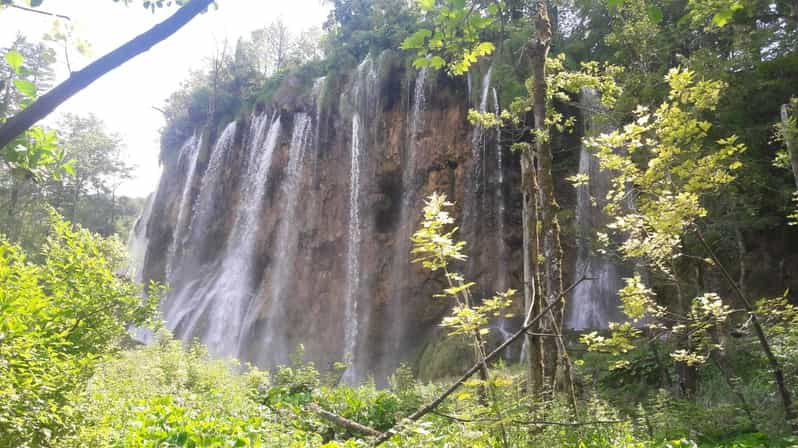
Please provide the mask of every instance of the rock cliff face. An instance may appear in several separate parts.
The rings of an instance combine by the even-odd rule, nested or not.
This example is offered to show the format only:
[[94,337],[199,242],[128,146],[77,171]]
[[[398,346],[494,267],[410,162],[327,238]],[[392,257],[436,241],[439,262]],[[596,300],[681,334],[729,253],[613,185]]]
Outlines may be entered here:
[[[486,64],[462,81],[408,68],[397,56],[389,52],[368,58],[350,72],[304,82],[297,78],[286,79],[269,104],[260,104],[251,116],[211,129],[199,129],[179,147],[168,150],[160,183],[134,230],[131,254],[144,265],[131,272],[138,280],[167,282],[171,289],[161,308],[164,320],[179,338],[202,340],[214,354],[235,357],[267,368],[284,362],[301,343],[307,356],[323,369],[335,361],[348,361],[344,379],[353,383],[372,375],[380,384],[402,361],[418,367],[422,379],[459,370],[471,361],[469,351],[442,337],[438,323],[451,303],[431,297],[445,286],[443,277],[410,263],[410,236],[418,224],[425,197],[434,191],[444,192],[457,203],[460,232],[470,259],[456,268],[477,283],[477,298],[511,287],[521,289],[521,236],[518,159],[502,142],[498,132],[469,125],[467,109],[498,110],[497,94],[491,85],[491,67]],[[610,177],[583,148],[568,169],[590,175],[590,183],[574,191],[564,180],[570,172],[558,175],[557,191],[563,210],[566,282],[576,272],[586,272],[597,280],[577,287],[569,301],[568,328],[602,328],[619,317],[616,290],[630,270],[590,251],[590,230],[607,223],[600,206]],[[779,237],[752,235],[750,247],[738,259],[747,271],[746,284],[757,297],[780,295],[788,287],[796,288],[792,236],[783,232]],[[506,336],[519,325],[518,321],[492,321],[496,333]],[[723,294],[724,285],[712,276],[699,272],[695,278]],[[602,124],[582,116],[586,134],[602,131]],[[557,141],[558,148],[575,147],[570,141]],[[567,216],[574,209],[574,226]]]
[[[443,278],[410,263],[409,238],[419,220],[424,198],[433,191],[444,192],[458,204],[462,239],[466,240],[470,261],[459,268],[477,282],[484,295],[518,284],[520,236],[517,158],[499,143],[495,130],[473,128],[465,119],[469,107],[485,109],[497,106],[487,66],[472,93],[465,82],[410,69],[389,53],[367,59],[348,75],[321,78],[304,88],[298,80],[287,80],[272,103],[261,107],[248,119],[231,123],[215,134],[201,129],[167,162],[146,223],[146,255],[142,277],[169,283],[171,290],[162,308],[167,325],[182,339],[200,338],[216,354],[233,356],[266,367],[287,361],[288,354],[303,343],[307,356],[323,368],[335,360],[350,360],[346,378],[355,382],[372,373],[379,381],[403,361],[414,363],[433,339],[448,304],[431,296],[443,287]],[[514,325],[510,322],[495,322],[503,330]]]

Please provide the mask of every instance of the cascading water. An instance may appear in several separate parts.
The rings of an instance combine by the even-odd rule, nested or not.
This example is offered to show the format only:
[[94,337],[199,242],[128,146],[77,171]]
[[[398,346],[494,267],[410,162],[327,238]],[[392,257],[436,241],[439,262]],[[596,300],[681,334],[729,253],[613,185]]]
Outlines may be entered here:
[[154,198],[157,193],[152,193],[146,198],[145,205],[140,216],[136,220],[128,238],[127,246],[129,258],[127,268],[125,272],[129,278],[138,283],[143,281],[143,272],[149,240],[147,236],[147,228],[152,212]]
[[[501,126],[497,125],[495,130],[496,172],[495,198],[496,236],[496,245],[498,265],[497,270],[497,278],[494,287],[495,291],[505,291],[508,287],[509,277],[508,279],[507,259],[505,211],[506,207],[504,193],[504,178],[503,149],[501,135]],[[511,321],[504,317],[499,317],[497,329],[503,342],[512,335]],[[497,118],[500,114],[500,106],[497,91],[493,86],[492,92],[494,112]],[[509,348],[505,353],[505,358],[509,360],[513,357]]]
[[327,83],[327,77],[320,77],[315,80],[312,89],[312,96],[314,100],[315,115],[314,120],[313,147],[314,151],[313,158],[313,185],[316,186],[319,178],[319,166],[320,136],[321,120],[322,116],[323,102],[325,90]]
[[277,323],[284,319],[286,295],[295,277],[295,262],[299,237],[296,215],[302,174],[304,165],[304,156],[310,134],[311,122],[310,116],[304,113],[296,113],[293,119],[293,131],[289,151],[289,158],[285,175],[282,185],[283,192],[282,211],[277,233],[275,258],[276,263],[269,276],[268,289],[268,316],[266,320],[264,345],[271,348],[268,354],[273,363],[287,361],[287,355],[285,351],[287,344],[282,336],[284,328]]
[[[195,247],[200,245],[205,238],[205,231],[214,218],[214,205],[217,203],[224,169],[225,160],[233,145],[236,131],[236,122],[234,121],[227,125],[217,140],[211,152],[207,167],[203,174],[198,195],[196,201],[196,205],[193,209],[187,233],[185,245]],[[179,269],[183,266],[174,266]]]
[[[486,163],[484,137],[484,127],[479,123],[475,128],[472,134],[472,154],[475,171],[474,175],[475,191],[479,190],[483,184],[486,173]],[[493,65],[492,63],[483,77],[481,87],[481,94],[478,112],[483,113],[487,112],[488,97],[490,89]]]
[[178,158],[178,165],[185,165],[186,174],[185,179],[180,197],[180,201],[178,211],[178,215],[167,256],[166,269],[166,279],[168,284],[172,279],[172,272],[174,267],[179,263],[178,258],[182,252],[183,242],[187,228],[189,224],[188,220],[192,215],[192,203],[191,192],[193,187],[199,153],[202,145],[202,139],[195,135],[190,138],[186,142],[181,149]]
[[[347,253],[347,280],[345,296],[345,327],[344,352],[346,357],[354,357],[358,333],[358,313],[357,306],[360,283],[360,245],[361,241],[360,214],[360,120],[359,113],[355,112],[352,119],[352,132],[350,182],[349,215]],[[351,381],[357,377],[356,364],[352,363],[350,368],[346,371],[344,380]]]
[[362,216],[363,210],[361,172],[366,165],[367,147],[371,128],[375,127],[378,99],[375,94],[377,90],[377,73],[382,57],[375,63],[369,55],[357,68],[348,91],[342,94],[341,102],[352,106],[349,178],[349,188],[346,261],[346,280],[344,296],[344,346],[343,357],[350,362],[342,380],[352,383],[359,379],[361,360],[357,359],[360,328],[368,328],[369,314],[361,312],[362,289],[361,280],[361,262],[364,225]]
[[[255,248],[256,222],[260,214],[273,154],[280,131],[280,121],[279,116],[272,122],[264,141],[259,138],[269,119],[253,121],[255,139],[249,142],[250,161],[241,190],[241,202],[227,246],[219,263],[211,266],[212,271],[198,279],[195,287],[185,287],[173,302],[186,304],[191,300],[191,306],[172,307],[183,312],[172,319],[167,314],[167,321],[179,327],[183,338],[197,337],[208,346],[211,352],[217,354],[235,354],[238,347],[244,315],[251,293]],[[229,151],[230,145],[213,150]],[[194,218],[200,220],[205,212],[201,211]],[[212,154],[208,172],[217,154]],[[223,158],[223,154],[218,154],[219,159]]]
[[[217,200],[219,187],[224,166],[224,160],[234,141],[236,126],[236,122],[231,122],[220,135],[210,154],[210,160],[201,180],[199,192],[189,225],[186,237],[186,247],[198,247],[204,239],[203,231],[207,228],[213,218],[213,207]],[[167,301],[162,306],[162,312],[168,327],[173,331],[184,317],[194,312],[194,308],[198,303],[198,299],[192,293],[198,279],[177,293],[169,296]],[[183,270],[189,270],[193,267],[182,265],[173,265],[169,277],[173,280],[181,277]],[[176,239],[173,234],[172,240]]]
[[[128,239],[127,246],[129,258],[127,268],[125,273],[130,279],[139,284],[143,283],[143,271],[146,259],[147,249],[149,242],[147,235],[147,228],[152,212],[154,199],[158,192],[150,194],[146,199],[144,207],[141,214],[135,222]],[[153,338],[153,334],[152,330],[142,327],[133,327],[129,329],[129,333],[132,339],[144,344],[148,344],[152,342]]]
[[[577,203],[575,220],[577,229],[577,258],[575,272],[575,277],[586,276],[593,279],[578,284],[574,289],[569,302],[569,310],[566,327],[578,330],[607,328],[610,321],[620,320],[619,303],[617,292],[622,285],[618,266],[605,256],[591,250],[591,236],[595,230],[607,222],[602,210],[611,181],[611,173],[600,168],[598,160],[583,145],[580,151],[579,173],[589,176],[587,183],[577,187]],[[609,131],[608,126],[591,112],[602,109],[598,94],[594,89],[584,89],[580,96],[585,125],[585,136],[594,136]]]
[[[397,353],[404,338],[402,326],[406,312],[403,301],[404,294],[411,268],[410,261],[410,240],[415,224],[414,213],[417,199],[417,195],[412,187],[416,173],[416,154],[418,150],[418,139],[424,128],[423,116],[426,99],[425,92],[428,69],[423,67],[417,74],[415,82],[409,119],[407,142],[401,162],[402,170],[402,193],[399,212],[399,220],[397,229],[396,246],[393,256],[390,281],[392,293],[389,310],[391,326],[390,336],[382,350],[386,353]],[[382,368],[387,371],[394,367],[391,360],[385,359]]]
[[[496,231],[499,268],[496,289],[502,291],[507,288],[507,276],[505,232],[505,209],[506,207],[504,195],[504,179],[503,150],[501,136],[501,127],[497,124],[495,140],[496,155],[497,177],[497,184],[495,189],[496,203],[496,208],[495,212],[497,232]],[[494,112],[497,117],[500,115],[500,106],[496,89],[492,88],[494,107]]]

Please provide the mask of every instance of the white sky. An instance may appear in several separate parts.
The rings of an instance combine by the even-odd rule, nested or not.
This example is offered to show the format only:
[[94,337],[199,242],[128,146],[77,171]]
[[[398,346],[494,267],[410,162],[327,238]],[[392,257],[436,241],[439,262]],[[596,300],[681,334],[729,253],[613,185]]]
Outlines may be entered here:
[[[212,55],[215,48],[227,39],[233,44],[241,36],[248,36],[251,31],[265,26],[280,17],[292,31],[297,32],[313,26],[320,26],[327,15],[328,7],[319,0],[217,0],[218,8],[197,17],[171,37],[103,77],[64,103],[44,123],[53,123],[63,112],[82,113],[93,112],[105,121],[108,130],[121,134],[126,146],[125,155],[136,168],[134,178],[121,186],[119,193],[141,198],[155,189],[161,171],[158,164],[159,130],[164,124],[163,116],[152,107],[160,107],[168,96],[177,89],[191,68],[200,68],[205,57]],[[88,58],[80,56],[75,50],[70,53],[71,69],[76,70],[148,29],[175,11],[174,7],[158,11],[154,14],[143,8],[141,0],[134,0],[128,7],[110,0],[46,0],[40,9],[71,17],[81,36],[91,44],[91,53]],[[43,15],[8,8],[0,12],[0,47],[7,46],[20,31],[32,41],[37,41],[52,28],[53,19]],[[65,64],[60,59],[57,64],[58,82],[67,76]]]

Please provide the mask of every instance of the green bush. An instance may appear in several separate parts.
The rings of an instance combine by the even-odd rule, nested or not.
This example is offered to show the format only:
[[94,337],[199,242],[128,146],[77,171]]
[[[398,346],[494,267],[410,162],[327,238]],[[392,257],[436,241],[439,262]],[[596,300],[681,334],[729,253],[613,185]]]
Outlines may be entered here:
[[172,339],[168,332],[161,331],[153,345],[124,352],[118,358],[108,362],[97,371],[86,390],[76,397],[75,407],[80,416],[80,425],[74,435],[62,441],[63,447],[157,447],[276,446],[299,447],[321,445],[321,437],[292,424],[294,417],[286,418],[288,413],[279,414],[257,400],[272,389],[267,373],[250,367],[243,374],[238,363],[232,360],[213,360],[203,346],[196,344],[186,346],[181,342]]
[[42,250],[40,263],[30,262],[22,250],[0,238],[0,404],[0,445],[9,447],[46,446],[60,434],[73,430],[75,410],[71,403],[71,395],[82,387],[104,357],[118,348],[129,327],[145,323],[154,312],[155,300],[142,300],[140,288],[128,280],[117,275],[122,264],[123,249],[117,239],[103,238],[65,222],[53,212],[51,216],[50,233]]

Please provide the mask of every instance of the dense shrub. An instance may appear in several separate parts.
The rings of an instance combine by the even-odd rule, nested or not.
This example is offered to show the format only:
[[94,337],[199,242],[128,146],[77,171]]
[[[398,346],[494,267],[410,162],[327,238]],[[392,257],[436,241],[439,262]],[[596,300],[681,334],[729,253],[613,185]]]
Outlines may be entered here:
[[46,446],[59,435],[73,429],[75,417],[70,395],[80,390],[104,357],[117,349],[129,326],[143,324],[154,312],[154,300],[141,300],[140,287],[117,275],[121,266],[123,249],[117,240],[104,238],[71,225],[52,212],[50,233],[42,250],[40,263],[31,263],[21,249],[0,238],[0,404],[0,445],[9,447]]

